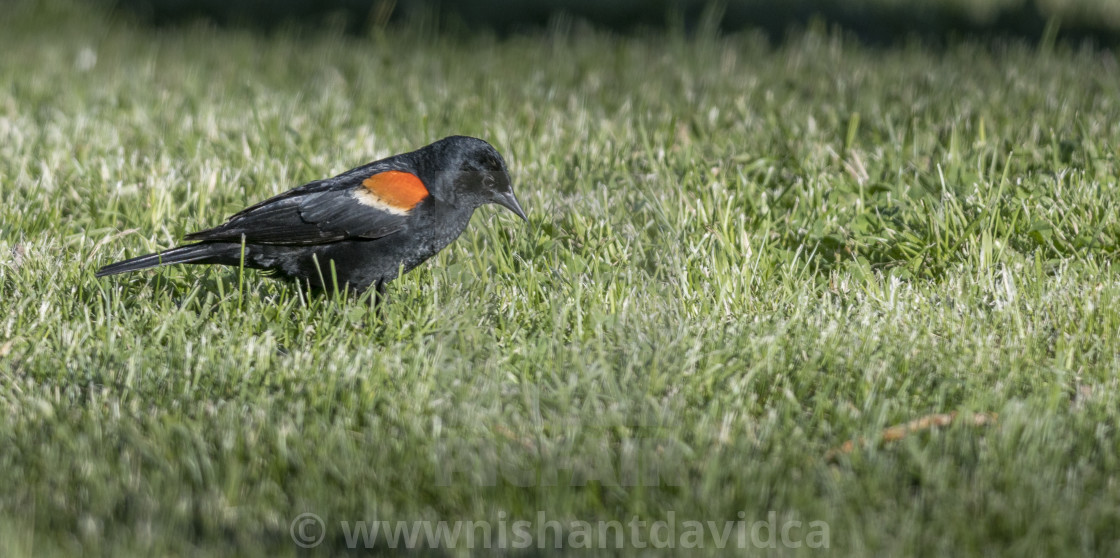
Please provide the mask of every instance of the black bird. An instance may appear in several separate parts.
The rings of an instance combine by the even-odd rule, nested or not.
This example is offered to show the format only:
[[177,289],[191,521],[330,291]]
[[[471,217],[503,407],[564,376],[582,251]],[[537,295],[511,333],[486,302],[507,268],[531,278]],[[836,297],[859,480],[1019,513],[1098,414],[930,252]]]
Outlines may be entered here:
[[213,264],[241,266],[260,269],[319,288],[345,288],[358,294],[373,286],[382,294],[385,284],[427,260],[455,240],[466,227],[475,209],[490,202],[501,205],[528,221],[514,194],[504,158],[489,143],[473,137],[451,136],[414,151],[366,164],[330,178],[307,183],[247,208],[217,227],[187,235],[185,240],[197,242],[101,267],[95,276],[100,277],[171,264]]

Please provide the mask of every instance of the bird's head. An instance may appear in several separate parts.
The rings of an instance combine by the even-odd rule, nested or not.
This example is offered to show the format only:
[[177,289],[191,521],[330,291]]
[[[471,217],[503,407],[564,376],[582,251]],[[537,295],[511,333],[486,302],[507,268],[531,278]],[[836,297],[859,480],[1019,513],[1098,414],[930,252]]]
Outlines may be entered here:
[[462,136],[453,136],[437,142],[431,146],[444,152],[447,156],[444,160],[450,162],[452,168],[447,169],[447,175],[451,180],[450,186],[454,191],[454,198],[475,207],[490,203],[501,205],[528,222],[527,216],[513,193],[510,176],[504,160],[497,150],[488,143],[480,139]]

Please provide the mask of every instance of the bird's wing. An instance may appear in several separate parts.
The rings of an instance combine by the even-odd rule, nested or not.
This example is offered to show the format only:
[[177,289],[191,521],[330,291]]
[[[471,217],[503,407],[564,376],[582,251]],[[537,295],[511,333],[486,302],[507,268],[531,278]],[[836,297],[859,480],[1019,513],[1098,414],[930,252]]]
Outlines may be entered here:
[[418,176],[409,172],[396,170],[363,171],[356,169],[336,178],[310,183],[261,202],[238,213],[221,226],[187,235],[186,239],[194,241],[230,241],[260,244],[285,245],[313,245],[348,239],[373,239],[383,237],[403,229],[410,212],[430,194]]

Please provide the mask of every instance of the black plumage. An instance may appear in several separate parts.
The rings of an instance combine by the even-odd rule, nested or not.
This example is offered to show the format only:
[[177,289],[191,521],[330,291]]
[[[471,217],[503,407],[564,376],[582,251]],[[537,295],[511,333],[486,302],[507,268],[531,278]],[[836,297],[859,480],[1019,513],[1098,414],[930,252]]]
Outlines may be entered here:
[[487,203],[500,204],[527,220],[513,193],[505,161],[491,145],[477,138],[453,136],[414,151],[376,161],[330,178],[308,183],[246,208],[216,227],[185,236],[192,244],[107,265],[96,272],[99,277],[170,264],[198,264],[241,265],[248,267],[274,271],[278,276],[308,283],[312,288],[338,287],[361,293],[374,284],[378,288],[436,254],[462,233],[476,208]]

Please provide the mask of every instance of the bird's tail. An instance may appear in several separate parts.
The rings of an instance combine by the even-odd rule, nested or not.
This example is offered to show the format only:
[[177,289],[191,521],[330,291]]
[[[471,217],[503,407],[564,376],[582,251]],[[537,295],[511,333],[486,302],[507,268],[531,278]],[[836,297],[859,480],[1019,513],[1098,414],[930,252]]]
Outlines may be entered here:
[[238,263],[240,259],[241,245],[233,243],[202,243],[183,246],[114,263],[103,267],[96,272],[96,277],[101,277],[140,270],[159,266],[177,264],[219,264],[234,265]]

